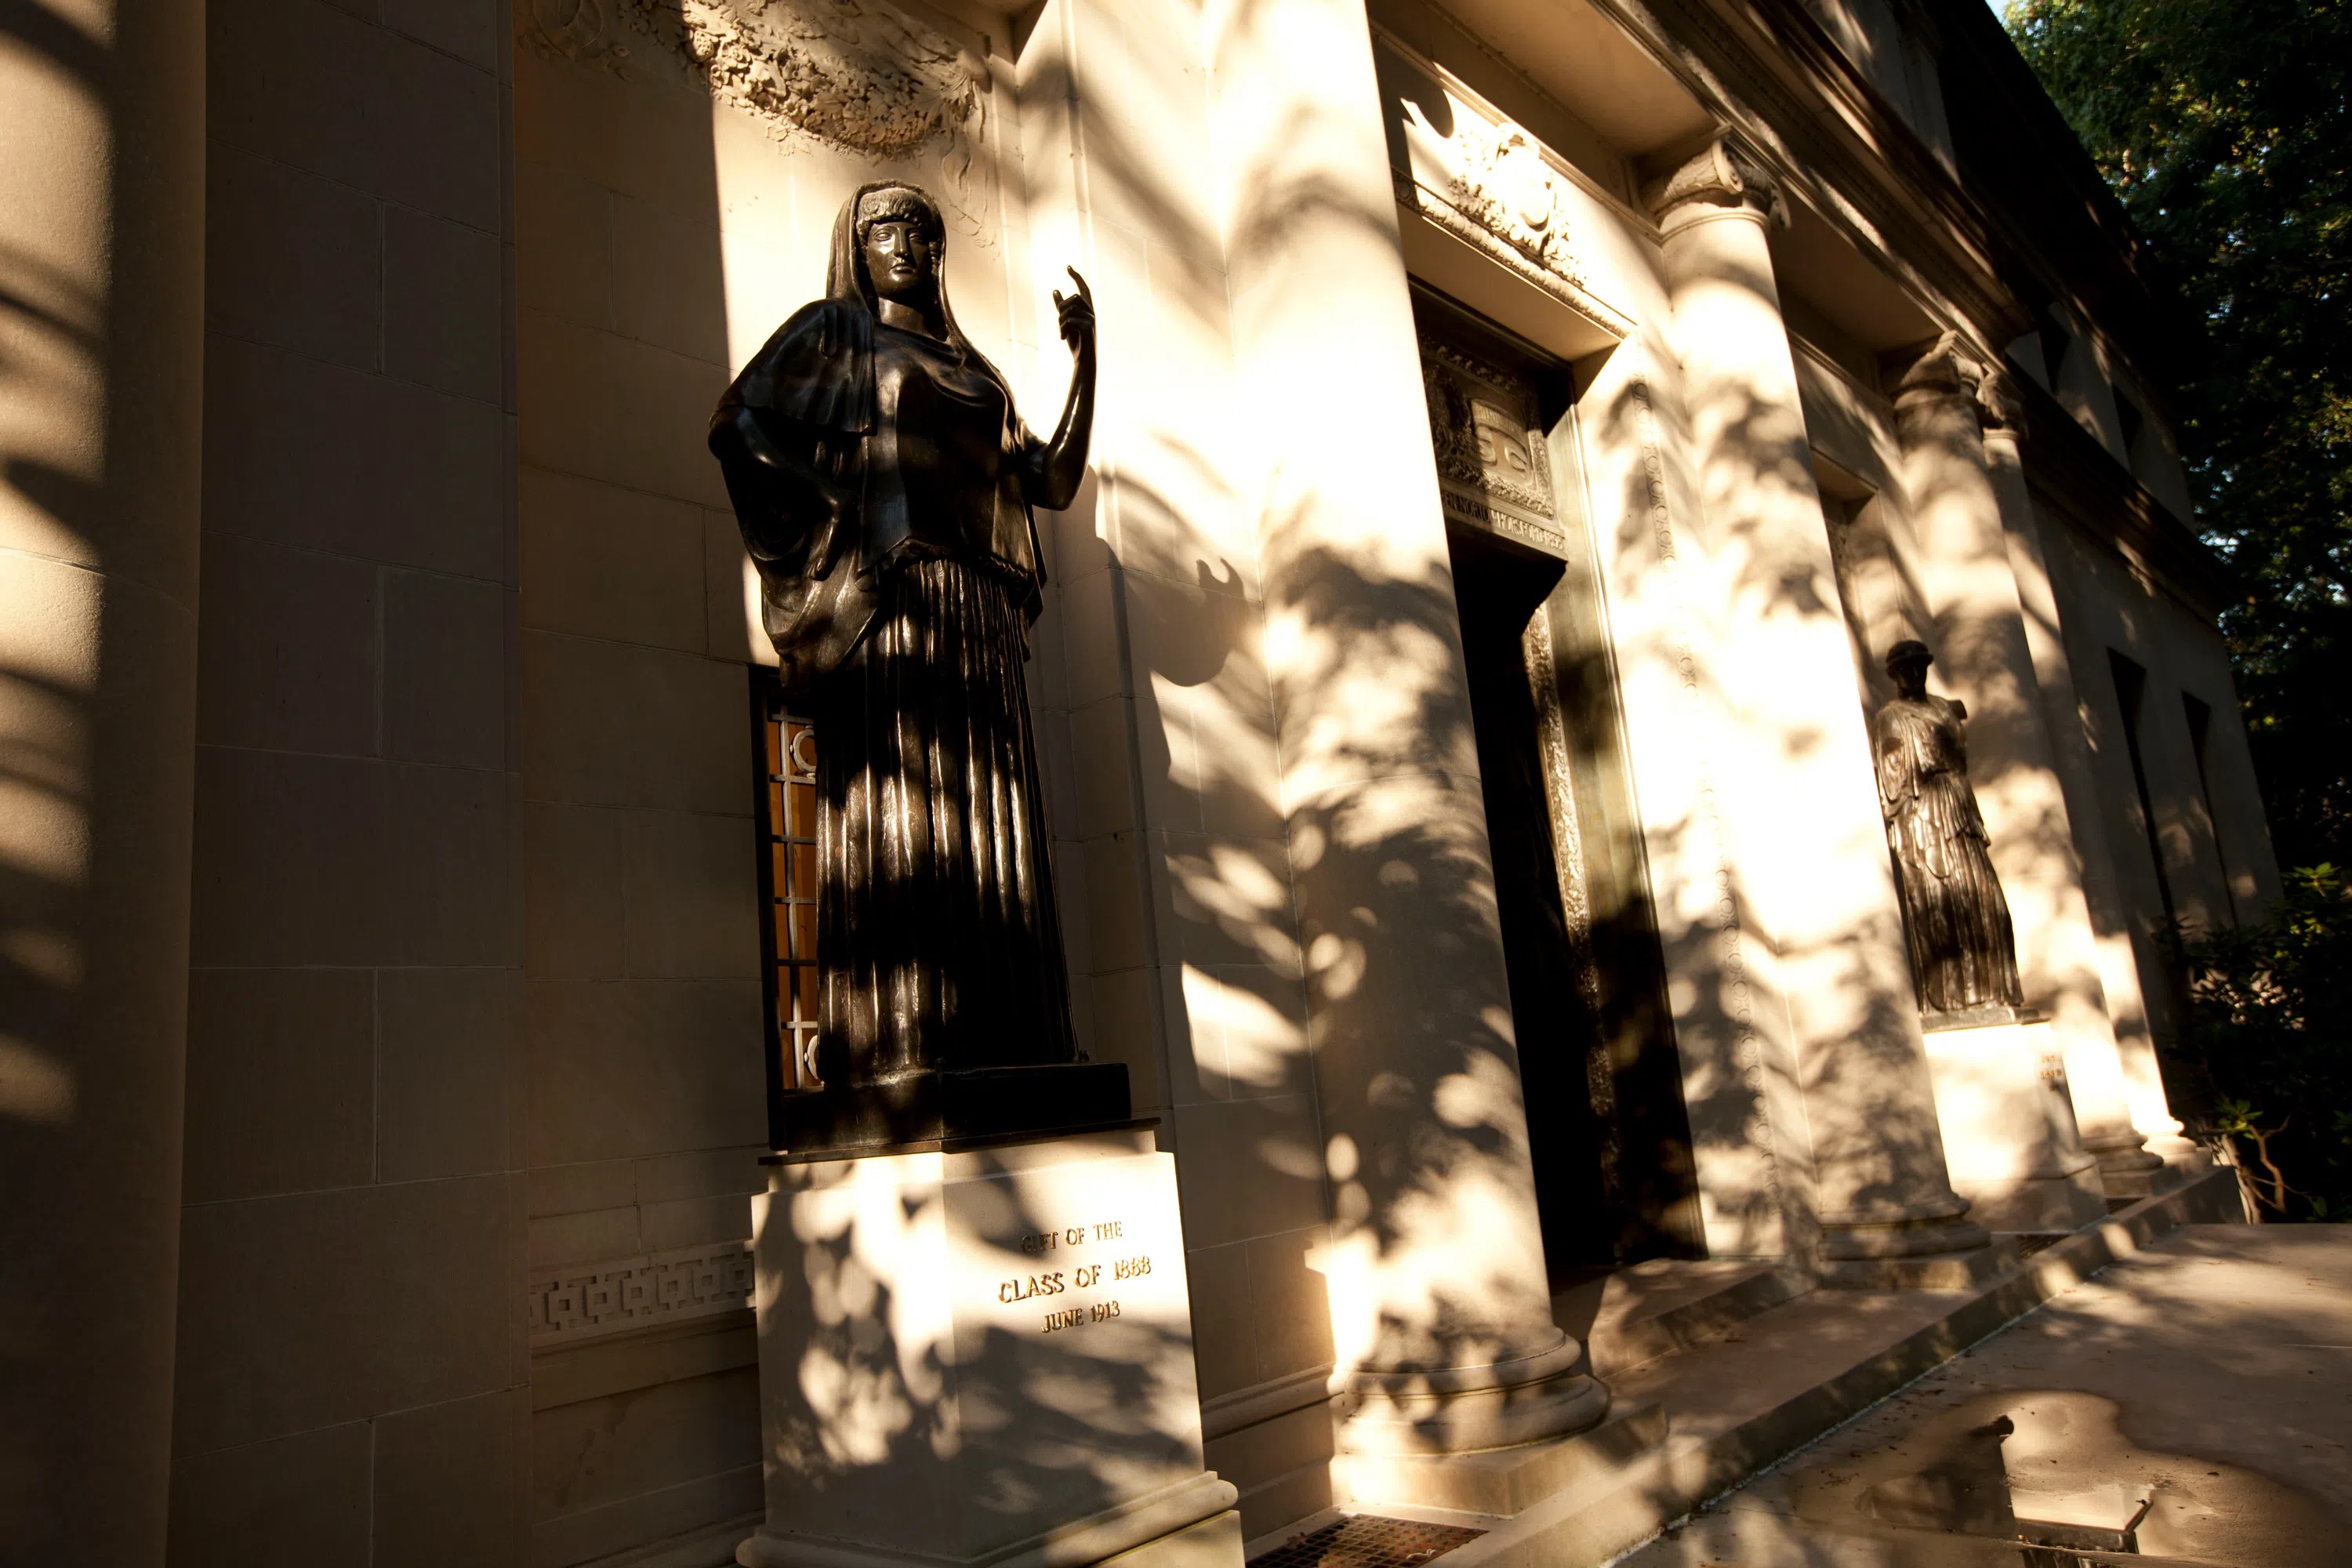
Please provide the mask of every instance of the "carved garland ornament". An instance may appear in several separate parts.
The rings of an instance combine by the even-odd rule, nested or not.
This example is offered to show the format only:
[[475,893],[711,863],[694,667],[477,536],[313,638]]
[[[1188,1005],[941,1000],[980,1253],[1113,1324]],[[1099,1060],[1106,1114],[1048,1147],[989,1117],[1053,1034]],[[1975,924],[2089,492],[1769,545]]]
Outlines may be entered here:
[[1417,132],[1443,147],[1443,188],[1431,188],[1412,172],[1397,171],[1399,199],[1429,220],[1584,313],[1616,323],[1621,315],[1586,293],[1582,272],[1572,252],[1564,179],[1551,166],[1540,144],[1521,127],[1507,120],[1490,123],[1475,114],[1456,112],[1452,134],[1440,133],[1416,102],[1402,106]]
[[625,78],[635,59],[615,35],[617,24],[658,46],[651,58],[694,68],[715,99],[753,115],[782,138],[797,136],[881,159],[905,158],[942,139],[971,137],[984,113],[989,80],[985,66],[957,42],[873,0],[526,0],[525,39],[540,55],[593,64]]
[[1567,211],[1559,184],[1538,146],[1521,127],[1507,121],[1488,127],[1465,116],[1453,141],[1459,159],[1450,195],[1455,208],[1541,269],[1571,283],[1581,284],[1581,276],[1570,252]]

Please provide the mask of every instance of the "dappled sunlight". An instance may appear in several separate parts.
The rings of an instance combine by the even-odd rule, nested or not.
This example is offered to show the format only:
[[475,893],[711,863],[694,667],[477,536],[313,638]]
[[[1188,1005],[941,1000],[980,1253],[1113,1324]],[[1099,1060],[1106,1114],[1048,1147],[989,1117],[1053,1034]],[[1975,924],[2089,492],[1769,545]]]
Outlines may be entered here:
[[1168,1160],[1134,1134],[1112,1134],[985,1152],[901,1155],[775,1167],[775,1185],[755,1206],[770,1522],[745,1562],[792,1562],[798,1538],[866,1539],[942,1557],[982,1554],[1084,1535],[1104,1555],[1231,1506],[1232,1490],[1203,1473],[1184,1262]]

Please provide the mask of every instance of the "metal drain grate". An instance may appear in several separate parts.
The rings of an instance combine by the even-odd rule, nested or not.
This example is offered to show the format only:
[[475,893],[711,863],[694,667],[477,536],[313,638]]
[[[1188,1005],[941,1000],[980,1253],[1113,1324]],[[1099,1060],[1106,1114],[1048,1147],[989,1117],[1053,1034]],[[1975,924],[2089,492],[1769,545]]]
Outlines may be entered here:
[[2028,1258],[2070,1237],[2071,1232],[2052,1233],[2013,1233],[2011,1237],[2017,1244],[2021,1258]]
[[1251,1560],[1246,1568],[1416,1568],[1485,1533],[1477,1530],[1361,1515],[1344,1518],[1287,1542]]

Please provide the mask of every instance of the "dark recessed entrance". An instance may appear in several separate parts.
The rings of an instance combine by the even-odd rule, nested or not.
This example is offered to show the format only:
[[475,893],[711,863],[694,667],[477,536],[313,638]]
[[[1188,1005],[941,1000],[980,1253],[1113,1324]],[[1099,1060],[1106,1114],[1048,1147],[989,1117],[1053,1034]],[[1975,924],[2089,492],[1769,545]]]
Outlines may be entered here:
[[1664,989],[1664,972],[1619,732],[1615,679],[1601,630],[1599,587],[1573,471],[1573,373],[1438,296],[1416,296],[1424,372],[1447,523],[1548,1265],[1557,1289],[1612,1266],[1648,1258],[1701,1256],[1690,1140]]

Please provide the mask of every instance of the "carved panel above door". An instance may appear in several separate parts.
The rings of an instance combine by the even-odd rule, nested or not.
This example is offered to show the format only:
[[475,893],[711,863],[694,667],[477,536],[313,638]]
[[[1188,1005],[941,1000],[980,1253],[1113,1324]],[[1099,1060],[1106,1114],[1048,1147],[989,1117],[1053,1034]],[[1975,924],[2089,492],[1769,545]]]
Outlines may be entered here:
[[1444,503],[1449,519],[1528,544],[1554,556],[1565,555],[1566,542],[1535,386],[1525,375],[1467,352],[1426,331],[1420,337],[1425,392]]

